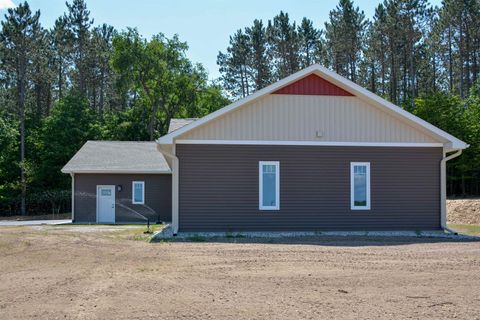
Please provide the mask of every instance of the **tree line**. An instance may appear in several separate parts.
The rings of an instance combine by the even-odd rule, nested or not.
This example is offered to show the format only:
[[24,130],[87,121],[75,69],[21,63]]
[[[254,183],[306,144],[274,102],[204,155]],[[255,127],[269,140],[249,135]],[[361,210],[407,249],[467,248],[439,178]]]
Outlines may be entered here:
[[339,0],[338,5],[329,12],[329,20],[317,28],[315,22],[305,17],[298,23],[290,19],[288,13],[281,12],[268,21],[254,20],[251,25],[237,31],[230,37],[229,46],[216,57],[221,75],[220,82],[229,95],[235,98],[241,98],[297,71],[314,63],[321,64],[467,142],[472,146],[459,158],[448,164],[448,195],[480,195],[480,177],[480,110],[480,85],[479,81],[480,61],[480,0],[443,0],[441,6],[430,6],[427,0],[385,0],[377,6],[372,19],[367,19],[363,11],[350,0]]
[[74,0],[66,3],[66,12],[56,20],[52,28],[44,28],[39,21],[41,11],[32,11],[29,4],[25,2],[8,11],[1,23],[0,46],[0,214],[36,213],[69,210],[69,177],[59,172],[62,167],[88,139],[119,140],[152,140],[167,132],[169,120],[174,117],[201,117],[227,104],[229,100],[224,97],[221,86],[210,83],[206,72],[202,65],[191,62],[186,55],[188,46],[176,36],[169,38],[160,33],[147,40],[134,29],[119,31],[106,24],[95,25],[84,0]]
[[221,77],[211,83],[204,68],[188,59],[186,52],[189,46],[177,36],[167,37],[161,32],[146,40],[136,29],[117,30],[106,24],[95,24],[84,0],[68,0],[64,12],[49,29],[40,24],[40,11],[32,10],[27,1],[8,11],[0,26],[0,214],[37,213],[69,210],[70,178],[59,171],[87,139],[117,140],[152,140],[167,132],[169,120],[174,117],[201,117],[227,104],[232,99],[238,99],[314,63],[319,63],[363,86],[468,142],[471,146],[462,157],[453,161],[448,168],[448,191],[450,195],[479,195],[480,115],[480,87],[478,79],[480,51],[480,6],[478,0],[445,0],[440,7],[431,7],[426,0],[386,0],[377,7],[371,20],[350,0],[342,0],[330,12],[328,21],[321,28],[312,20],[304,17],[298,24],[284,11],[267,21],[254,20],[252,25],[239,30],[231,36],[228,47],[218,54],[217,61]]

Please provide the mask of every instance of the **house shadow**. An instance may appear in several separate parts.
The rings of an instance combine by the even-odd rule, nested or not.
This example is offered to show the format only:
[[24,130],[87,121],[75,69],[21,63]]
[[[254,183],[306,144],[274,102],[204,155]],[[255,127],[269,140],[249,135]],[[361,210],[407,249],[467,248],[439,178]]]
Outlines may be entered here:
[[420,244],[449,243],[465,243],[478,242],[480,245],[480,237],[463,236],[463,235],[447,237],[411,236],[379,236],[361,235],[345,236],[329,235],[307,236],[279,237],[260,237],[244,236],[240,233],[231,235],[219,236],[204,236],[200,234],[194,234],[190,236],[181,236],[164,239],[156,239],[151,242],[162,242],[167,241],[171,242],[196,243],[249,244],[296,245],[328,246],[343,247],[389,246],[394,246]]

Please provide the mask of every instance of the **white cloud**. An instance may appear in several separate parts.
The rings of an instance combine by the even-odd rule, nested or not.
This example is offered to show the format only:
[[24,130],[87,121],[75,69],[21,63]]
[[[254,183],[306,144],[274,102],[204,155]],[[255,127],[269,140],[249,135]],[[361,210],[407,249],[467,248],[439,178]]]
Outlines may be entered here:
[[13,8],[16,6],[12,1],[13,0],[0,0],[0,10],[4,9]]

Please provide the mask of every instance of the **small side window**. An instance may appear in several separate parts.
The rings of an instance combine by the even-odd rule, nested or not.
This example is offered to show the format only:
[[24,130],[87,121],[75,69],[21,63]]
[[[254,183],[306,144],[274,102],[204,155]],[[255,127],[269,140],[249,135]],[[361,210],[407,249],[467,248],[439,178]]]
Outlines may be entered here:
[[144,204],[144,181],[133,181],[132,186],[132,203],[135,204]]
[[370,210],[370,162],[351,162],[351,210]]

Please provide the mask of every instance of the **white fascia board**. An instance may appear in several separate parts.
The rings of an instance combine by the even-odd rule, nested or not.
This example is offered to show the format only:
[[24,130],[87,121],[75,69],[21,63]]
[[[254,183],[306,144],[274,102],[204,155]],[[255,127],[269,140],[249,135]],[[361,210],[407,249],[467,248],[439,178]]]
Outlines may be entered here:
[[418,117],[408,112],[364,88],[326,68],[318,64],[314,64],[266,87],[250,95],[216,111],[156,140],[157,144],[170,144],[174,143],[174,139],[184,133],[204,124],[229,112],[239,107],[255,100],[263,96],[279,89],[309,74],[314,73],[355,95],[363,98],[386,108],[411,123],[425,129],[438,137],[448,140],[451,144],[450,148],[459,149],[467,149],[469,145]]
[[126,170],[104,169],[93,169],[88,170],[84,169],[62,169],[61,171],[62,173],[89,174],[96,174],[94,173],[103,174],[171,174],[171,171],[159,170]]
[[178,144],[202,144],[225,145],[270,145],[315,146],[342,146],[365,147],[443,147],[443,143],[421,143],[399,142],[368,142],[328,141],[292,141],[270,140],[190,140],[186,139],[184,140],[180,139],[175,142]]

